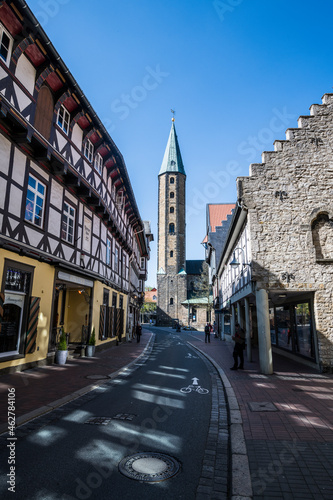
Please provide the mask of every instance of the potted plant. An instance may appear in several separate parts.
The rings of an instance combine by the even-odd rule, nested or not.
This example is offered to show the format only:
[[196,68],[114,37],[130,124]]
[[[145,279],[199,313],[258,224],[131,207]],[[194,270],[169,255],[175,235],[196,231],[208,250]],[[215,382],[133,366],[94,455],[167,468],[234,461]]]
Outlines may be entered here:
[[95,335],[95,327],[93,327],[88,343],[88,344],[86,347],[86,355],[87,357],[91,357],[94,356],[95,352],[95,346],[96,342]]
[[66,363],[68,352],[68,348],[66,339],[66,335],[62,327],[59,342],[57,348],[55,359],[56,363],[62,365]]

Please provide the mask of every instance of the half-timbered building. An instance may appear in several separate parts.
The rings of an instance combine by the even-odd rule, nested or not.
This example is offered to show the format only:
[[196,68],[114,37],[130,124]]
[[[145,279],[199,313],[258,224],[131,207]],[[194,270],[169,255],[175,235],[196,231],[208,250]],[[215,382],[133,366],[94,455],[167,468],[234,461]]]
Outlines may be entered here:
[[129,322],[130,307],[133,322],[138,311],[135,297],[143,293],[149,247],[149,241],[137,205],[123,157],[80,88],[25,2],[20,0],[0,2],[0,317],[0,369],[19,369],[52,360],[60,327],[66,332],[70,343],[85,343],[94,326],[99,347],[124,338]]

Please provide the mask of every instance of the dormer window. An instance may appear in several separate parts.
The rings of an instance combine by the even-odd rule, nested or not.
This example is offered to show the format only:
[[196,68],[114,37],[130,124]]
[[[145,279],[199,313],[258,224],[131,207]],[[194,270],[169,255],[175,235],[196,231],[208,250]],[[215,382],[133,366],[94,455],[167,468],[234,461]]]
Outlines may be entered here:
[[70,115],[66,108],[65,107],[61,105],[58,112],[57,125],[66,133],[64,134],[68,134],[69,128],[70,119]]
[[93,158],[94,147],[91,141],[88,139],[85,144],[84,153],[84,154],[89,161],[90,162],[92,162]]
[[12,49],[13,41],[12,37],[10,35],[0,23],[0,55],[1,59],[5,62],[8,67],[9,63]]
[[103,162],[103,158],[98,152],[95,156],[94,161],[94,165],[95,169],[100,175],[102,174]]

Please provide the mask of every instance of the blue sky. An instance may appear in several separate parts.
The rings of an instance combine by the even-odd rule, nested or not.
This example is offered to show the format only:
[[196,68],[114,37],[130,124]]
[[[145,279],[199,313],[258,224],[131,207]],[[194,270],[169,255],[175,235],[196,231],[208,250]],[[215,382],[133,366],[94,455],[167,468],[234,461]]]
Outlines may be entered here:
[[285,129],[296,127],[299,115],[307,115],[311,104],[321,102],[322,94],[332,92],[333,77],[333,39],[332,32],[333,4],[328,0],[219,0],[94,0],[28,0],[28,5],[39,20],[53,44],[108,130],[124,157],[142,219],[151,221],[154,238],[147,285],[156,285],[158,175],[171,126],[171,108],[176,110],[176,128],[187,177],[187,259],[204,259],[201,243],[206,231],[206,203],[233,203],[236,199],[236,177],[248,175],[250,163],[261,162],[261,151],[272,150],[274,139],[285,139]]

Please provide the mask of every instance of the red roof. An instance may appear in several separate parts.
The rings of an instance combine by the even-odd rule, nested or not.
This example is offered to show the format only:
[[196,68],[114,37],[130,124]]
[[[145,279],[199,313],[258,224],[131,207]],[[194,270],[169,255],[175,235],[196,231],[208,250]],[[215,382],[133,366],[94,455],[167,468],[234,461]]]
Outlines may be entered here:
[[209,212],[209,221],[208,221],[210,228],[210,232],[216,232],[216,226],[222,226],[222,221],[227,220],[227,215],[231,215],[232,211],[235,207],[235,204],[208,204]]

